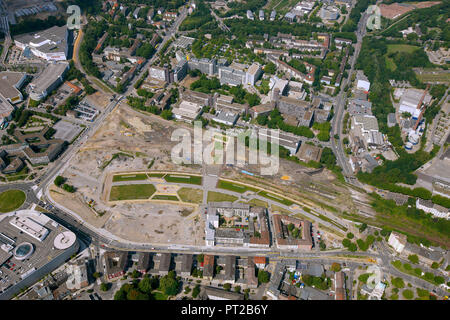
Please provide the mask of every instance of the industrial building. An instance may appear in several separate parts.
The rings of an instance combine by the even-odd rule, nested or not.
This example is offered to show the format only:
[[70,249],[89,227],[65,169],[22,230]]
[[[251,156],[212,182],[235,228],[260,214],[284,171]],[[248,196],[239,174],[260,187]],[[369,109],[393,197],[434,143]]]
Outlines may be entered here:
[[36,101],[39,101],[43,99],[51,92],[59,86],[63,81],[63,77],[70,67],[68,62],[51,62],[45,69],[37,78],[33,79],[29,86],[31,89],[30,94],[30,98]]
[[79,243],[75,234],[48,217],[44,213],[32,210],[21,210],[0,216],[0,300],[5,300],[10,299],[22,289],[30,286],[68,260],[79,248]]
[[69,31],[66,25],[59,27],[55,26],[45,30],[34,33],[20,35],[15,37],[14,42],[16,46],[23,50],[29,50],[36,56],[49,61],[63,61],[68,59],[69,53]]

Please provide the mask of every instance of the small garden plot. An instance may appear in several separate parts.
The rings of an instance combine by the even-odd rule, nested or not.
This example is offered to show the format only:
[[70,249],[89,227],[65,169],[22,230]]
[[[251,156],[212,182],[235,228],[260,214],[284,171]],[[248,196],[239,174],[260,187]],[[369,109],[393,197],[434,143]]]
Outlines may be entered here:
[[236,183],[222,180],[219,180],[218,184],[218,188],[224,189],[240,193],[244,193],[247,191],[251,191],[256,192],[259,190],[258,189],[250,187]]

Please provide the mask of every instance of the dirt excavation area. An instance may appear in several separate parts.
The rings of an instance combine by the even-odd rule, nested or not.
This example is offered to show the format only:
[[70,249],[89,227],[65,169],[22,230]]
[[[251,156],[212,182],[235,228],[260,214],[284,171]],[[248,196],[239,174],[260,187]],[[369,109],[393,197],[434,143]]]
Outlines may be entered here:
[[[104,191],[112,187],[105,183],[105,178],[111,173],[148,170],[181,171],[188,173],[200,173],[201,166],[178,166],[171,161],[171,149],[178,141],[171,142],[170,137],[175,129],[187,125],[164,120],[156,116],[144,114],[132,109],[125,103],[121,103],[104,121],[92,137],[87,141],[70,161],[62,175],[66,179],[66,183],[74,186],[77,192],[70,194],[55,186],[51,187],[51,196],[58,203],[75,212],[85,221],[97,228],[104,228],[122,238],[138,242],[143,241],[148,242],[159,241],[163,243],[176,243],[181,240],[195,242],[202,240],[203,231],[202,227],[199,238],[192,234],[198,228],[193,221],[184,222],[179,210],[186,216],[186,208],[170,204],[137,204],[120,203],[112,205],[107,202],[107,196],[109,192]],[[155,205],[162,207],[154,210],[151,205]],[[164,208],[164,215],[157,214]],[[183,225],[182,229],[177,229],[178,224]],[[128,205],[138,207],[127,209]]]
[[111,216],[105,225],[105,229],[118,236],[124,239],[132,241],[166,245],[174,244],[197,245],[204,245],[203,234],[204,236],[204,220],[199,218],[199,213],[196,207],[190,206],[169,205],[164,203],[158,203],[148,202],[146,203],[120,203],[113,208]]

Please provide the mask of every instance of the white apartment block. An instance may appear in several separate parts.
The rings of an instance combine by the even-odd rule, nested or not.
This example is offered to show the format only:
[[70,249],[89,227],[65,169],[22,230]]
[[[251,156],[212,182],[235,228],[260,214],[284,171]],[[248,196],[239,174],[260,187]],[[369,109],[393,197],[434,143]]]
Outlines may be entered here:
[[388,240],[388,244],[392,246],[398,253],[401,253],[403,250],[405,246],[407,238],[406,235],[400,234],[395,232],[391,232],[391,233]]

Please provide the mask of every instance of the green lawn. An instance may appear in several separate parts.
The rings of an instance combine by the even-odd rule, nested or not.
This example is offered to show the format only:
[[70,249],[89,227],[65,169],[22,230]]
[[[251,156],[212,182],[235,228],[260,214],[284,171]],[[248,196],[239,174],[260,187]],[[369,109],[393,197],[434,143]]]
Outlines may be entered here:
[[115,175],[113,178],[113,182],[126,181],[142,180],[146,180],[147,179],[147,175],[145,174],[128,174],[124,175]]
[[202,183],[202,177],[200,176],[180,175],[178,174],[172,174],[174,175],[169,174],[164,177],[164,178],[167,182],[176,183],[183,183],[201,185]]
[[202,203],[203,197],[203,190],[199,189],[185,188],[181,188],[178,190],[178,194],[180,198],[183,202],[193,203],[197,203],[198,204]]
[[402,52],[411,53],[415,50],[419,48],[418,46],[415,46],[403,44],[388,44],[387,47],[387,54],[389,54],[393,52]]
[[250,191],[256,192],[259,190],[254,188],[243,185],[236,183],[226,181],[222,180],[219,180],[217,188],[218,187],[219,188],[228,190],[240,193],[245,193],[243,192]]
[[390,44],[388,45],[387,46],[387,54],[385,55],[387,68],[391,70],[391,71],[395,71],[397,67],[393,59],[386,56],[391,53],[396,52],[400,52],[411,53],[415,50],[419,48],[418,46],[415,46],[403,44]]
[[281,203],[288,206],[290,206],[295,203],[291,201],[282,197],[280,197],[276,195],[263,191],[262,191],[258,194],[264,197]]
[[154,200],[162,200],[175,201],[179,201],[179,200],[176,196],[170,195],[156,195],[151,199]]
[[24,192],[20,190],[9,190],[0,194],[0,212],[3,213],[10,212],[15,210],[21,207],[24,202],[25,202],[26,196]]
[[153,184],[137,184],[133,185],[112,186],[110,196],[110,201],[123,200],[127,200],[148,199],[156,190]]
[[230,201],[232,202],[237,200],[239,198],[231,195],[210,191],[209,190],[207,198],[207,202],[213,202]]

